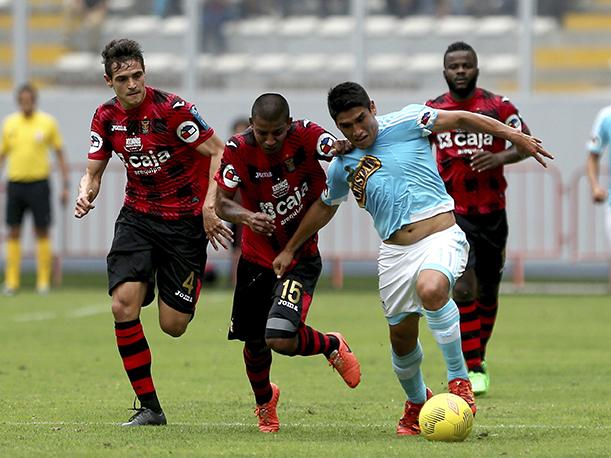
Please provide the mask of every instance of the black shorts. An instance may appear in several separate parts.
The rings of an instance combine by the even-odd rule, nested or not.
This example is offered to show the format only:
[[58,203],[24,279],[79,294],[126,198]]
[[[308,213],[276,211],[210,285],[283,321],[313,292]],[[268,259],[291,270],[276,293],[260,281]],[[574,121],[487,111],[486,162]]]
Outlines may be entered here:
[[129,281],[136,281],[149,283],[143,306],[150,304],[154,298],[156,280],[160,298],[173,309],[188,314],[194,314],[201,286],[204,269],[207,257],[206,252],[207,242],[201,216],[173,221],[159,219],[123,207],[116,221],[113,243],[107,259],[109,294],[121,283]]
[[479,282],[496,283],[500,282],[505,262],[505,252],[508,233],[506,210],[501,210],[481,215],[455,215],[458,224],[465,233],[470,246],[469,256],[466,269],[474,269]]
[[51,222],[50,185],[48,180],[41,180],[32,182],[19,182],[9,181],[7,188],[7,199],[6,224],[9,226],[18,226],[22,224],[24,214],[27,209],[31,210],[33,215],[35,227],[42,228],[46,228],[50,226]]
[[292,270],[285,274],[283,278],[277,279],[274,271],[248,261],[241,257],[237,267],[237,282],[235,291],[228,339],[232,340],[253,341],[263,341],[265,337],[289,337],[294,336],[300,324],[305,322],[316,284],[322,269],[321,257],[317,255],[313,257],[302,258]]

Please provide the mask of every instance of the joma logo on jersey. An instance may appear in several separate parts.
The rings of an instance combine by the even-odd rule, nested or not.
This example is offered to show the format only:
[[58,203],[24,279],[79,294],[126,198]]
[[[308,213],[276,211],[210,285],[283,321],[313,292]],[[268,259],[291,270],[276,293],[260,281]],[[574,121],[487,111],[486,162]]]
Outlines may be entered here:
[[137,169],[142,168],[153,168],[160,169],[161,164],[165,163],[171,156],[169,151],[165,150],[156,153],[150,149],[148,153],[131,155],[126,158],[123,154],[117,152],[117,155],[123,162],[126,168],[132,167]]
[[277,202],[275,206],[272,202],[259,202],[260,210],[275,219],[277,215],[283,216],[292,211],[299,211],[302,207],[302,200],[308,190],[308,186],[307,183],[302,183],[300,187],[293,187],[293,193],[281,201]]
[[439,149],[450,148],[454,146],[461,147],[472,147],[480,149],[486,146],[492,146],[494,138],[491,134],[476,133],[456,132],[442,132],[444,133],[437,133]]
[[349,175],[349,185],[357,202],[360,207],[364,208],[366,203],[366,187],[368,179],[382,166],[381,162],[377,157],[367,155],[362,157],[355,171],[351,172]]

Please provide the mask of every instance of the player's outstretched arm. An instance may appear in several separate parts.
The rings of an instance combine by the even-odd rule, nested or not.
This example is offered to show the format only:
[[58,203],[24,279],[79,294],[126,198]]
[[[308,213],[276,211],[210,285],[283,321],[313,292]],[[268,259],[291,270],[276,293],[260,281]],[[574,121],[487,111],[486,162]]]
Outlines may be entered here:
[[432,128],[432,132],[441,132],[459,129],[472,132],[478,132],[487,133],[504,139],[512,143],[516,148],[519,154],[523,156],[533,156],[542,166],[547,167],[544,157],[553,159],[553,157],[541,144],[541,140],[526,134],[502,123],[497,120],[487,116],[460,110],[452,111],[438,110],[438,116]]
[[308,210],[299,225],[297,229],[283,250],[273,261],[273,268],[278,278],[282,277],[290,265],[293,260],[295,253],[304,242],[321,229],[332,219],[340,205],[331,206],[327,205],[319,198]]
[[101,184],[101,178],[108,163],[109,159],[101,160],[95,160],[89,159],[85,173],[80,181],[78,195],[76,200],[74,216],[78,218],[82,218],[92,209],[96,206],[92,204],[99,192]]
[[221,139],[215,134],[198,146],[197,150],[200,154],[211,157],[209,172],[209,183],[202,210],[204,228],[206,235],[212,246],[215,250],[219,250],[219,245],[226,249],[229,249],[229,243],[233,242],[233,233],[223,222],[217,215],[215,211],[215,204],[217,185],[214,177],[219,167],[223,153],[224,145]]

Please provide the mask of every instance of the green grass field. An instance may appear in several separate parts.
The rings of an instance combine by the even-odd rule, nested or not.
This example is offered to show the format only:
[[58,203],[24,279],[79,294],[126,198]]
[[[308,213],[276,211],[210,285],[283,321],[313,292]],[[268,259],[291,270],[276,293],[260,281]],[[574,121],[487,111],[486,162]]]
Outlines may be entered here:
[[[44,297],[25,292],[13,298],[0,298],[2,317],[0,324],[0,456],[259,456],[410,457],[525,456],[542,457],[611,456],[611,300],[607,297],[503,296],[498,325],[488,354],[492,380],[490,395],[478,399],[479,410],[471,436],[463,443],[431,443],[420,437],[398,438],[393,431],[402,411],[404,396],[390,366],[387,331],[375,291],[318,291],[308,320],[311,325],[323,331],[342,330],[360,358],[363,376],[359,388],[349,390],[321,356],[305,358],[274,355],[272,378],[282,390],[279,407],[281,432],[271,436],[257,432],[254,404],[243,366],[240,343],[225,340],[232,293],[215,290],[202,294],[198,313],[185,336],[173,340],[158,329],[155,306],[144,309],[143,320],[153,355],[153,376],[169,422],[168,427],[127,429],[118,425],[129,417],[133,395],[116,350],[109,301],[103,287],[97,288],[65,288]],[[445,376],[440,355],[423,320],[421,330],[425,357],[423,369],[426,381],[436,394],[445,390]]]

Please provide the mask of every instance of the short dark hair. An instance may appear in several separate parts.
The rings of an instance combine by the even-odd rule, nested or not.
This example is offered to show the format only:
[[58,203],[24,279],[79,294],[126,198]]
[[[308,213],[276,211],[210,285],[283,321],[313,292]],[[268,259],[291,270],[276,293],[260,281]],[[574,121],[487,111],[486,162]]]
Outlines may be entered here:
[[132,60],[137,60],[141,65],[144,72],[145,67],[142,49],[139,43],[131,39],[121,38],[123,39],[113,40],[106,45],[101,54],[106,75],[112,78],[113,65],[118,63],[120,65]]
[[444,60],[444,67],[445,65],[446,58],[449,53],[460,51],[466,51],[472,53],[477,64],[477,54],[472,46],[463,41],[459,41],[453,43],[449,45],[444,54],[443,62]]
[[275,121],[280,119],[285,120],[290,117],[290,112],[287,100],[281,95],[277,93],[264,93],[257,98],[253,104],[251,111],[251,118],[259,117],[261,119],[268,121]]
[[21,94],[25,92],[29,92],[33,98],[33,102],[37,100],[38,92],[36,88],[32,83],[28,82],[25,83],[21,84],[17,89],[15,95],[18,100],[21,95]]
[[353,82],[345,82],[335,86],[328,92],[327,103],[329,112],[334,121],[340,113],[355,107],[363,107],[369,109],[371,108],[371,101],[365,89],[360,84]]

